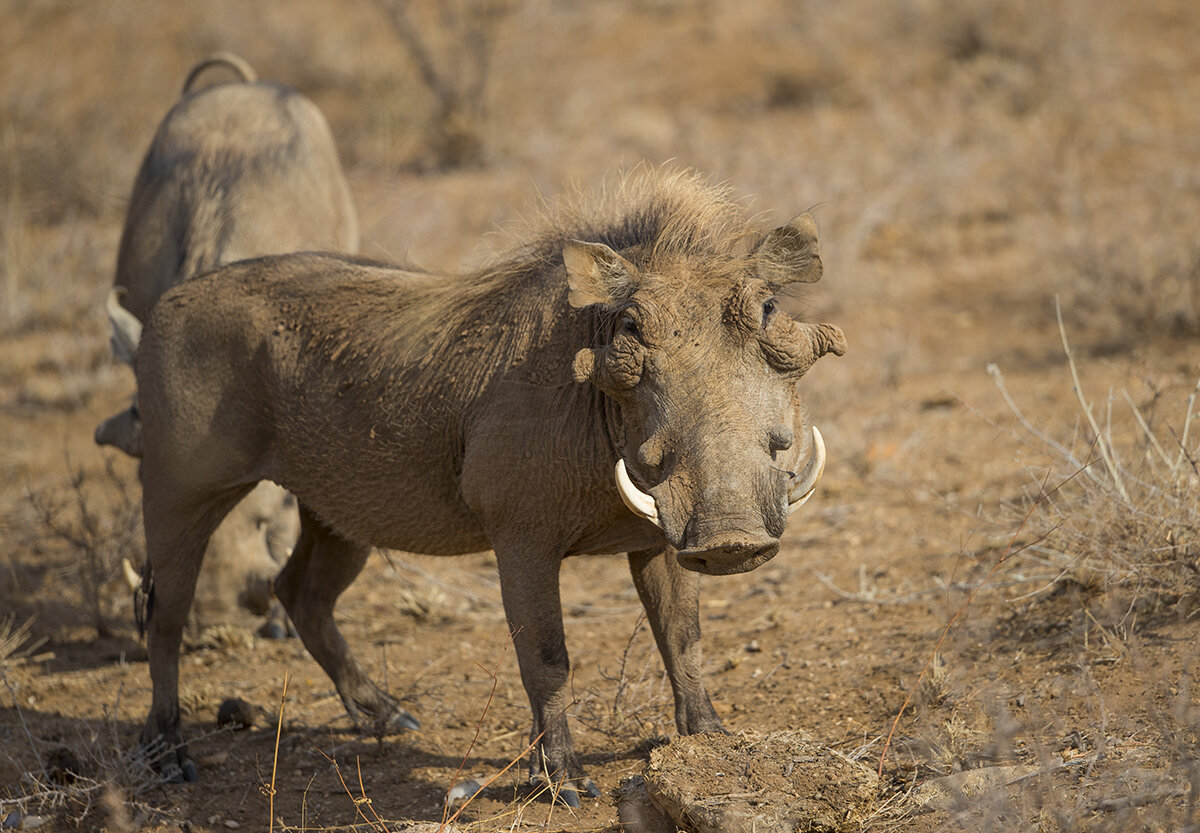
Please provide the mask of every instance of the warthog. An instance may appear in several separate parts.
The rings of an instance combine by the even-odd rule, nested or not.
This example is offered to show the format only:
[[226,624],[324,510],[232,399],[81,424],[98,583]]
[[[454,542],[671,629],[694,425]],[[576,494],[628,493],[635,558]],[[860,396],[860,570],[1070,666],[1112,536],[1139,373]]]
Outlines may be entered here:
[[[218,54],[199,62],[186,77],[182,96],[162,121],[135,180],[119,250],[114,286],[108,305],[116,357],[134,367],[142,322],[163,291],[202,272],[241,258],[307,249],[357,250],[358,226],[352,201],[327,122],[313,103],[290,87],[257,81],[254,71],[238,56]],[[265,483],[230,513],[209,544],[193,616],[201,627],[234,618],[239,606],[258,616],[266,614],[271,601],[270,584],[295,540],[299,525],[293,498],[275,484]],[[134,456],[141,456],[141,423],[136,397],[134,406],[102,422],[94,432],[97,444],[115,446]],[[241,80],[192,91],[193,84],[206,69],[220,65],[234,71]],[[267,626],[280,634],[280,621]]]
[[796,383],[821,355],[846,349],[840,328],[796,322],[780,308],[774,293],[792,283],[818,280],[822,270],[815,226],[807,215],[767,234],[754,233],[740,205],[690,171],[641,171],[597,199],[569,199],[523,248],[473,275],[444,275],[326,255],[302,254],[243,261],[178,286],[163,296],[148,320],[137,367],[143,414],[144,512],[148,554],[156,579],[148,639],[153,700],[141,741],[164,740],[176,750],[158,763],[191,780],[197,773],[182,744],[177,692],[180,635],[208,532],[262,478],[283,484],[298,497],[302,528],[299,543],[274,586],[308,650],[332,678],[350,716],[379,730],[418,723],[366,677],[331,616],[337,599],[365,565],[371,545],[432,555],[495,550],[504,606],[533,715],[532,778],[563,780],[563,800],[577,806],[579,784],[591,791],[567,729],[568,665],[559,592],[559,564],[568,555],[625,552],[674,689],[677,728],[683,734],[722,729],[701,678],[697,575],[748,571],[775,557],[788,514],[810,497],[825,460],[820,435],[807,430]]

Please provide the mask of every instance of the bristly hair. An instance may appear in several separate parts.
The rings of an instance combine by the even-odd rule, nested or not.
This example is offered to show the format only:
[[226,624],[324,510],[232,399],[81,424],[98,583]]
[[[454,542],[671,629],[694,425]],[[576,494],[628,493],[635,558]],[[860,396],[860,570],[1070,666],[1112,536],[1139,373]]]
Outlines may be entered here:
[[543,204],[535,216],[514,232],[527,240],[491,267],[505,272],[514,266],[553,265],[561,262],[563,244],[570,239],[602,243],[618,251],[632,250],[632,259],[640,268],[652,268],[659,257],[681,256],[728,256],[756,235],[745,206],[733,199],[729,186],[715,184],[693,169],[639,165],[615,181],[593,191],[574,189],[555,200]]
[[[573,191],[541,209],[531,223],[513,233],[525,238],[505,254],[471,274],[447,275],[426,287],[401,314],[390,315],[384,342],[372,353],[416,357],[419,363],[438,368],[439,373],[422,377],[421,384],[433,384],[437,375],[448,373],[445,356],[454,355],[463,364],[452,369],[465,390],[479,390],[494,373],[516,361],[547,336],[566,304],[567,286],[561,275],[563,245],[570,238],[602,243],[622,252],[641,269],[654,270],[659,261],[682,257],[726,262],[745,254],[747,239],[762,239],[753,229],[746,207],[732,199],[729,188],[712,184],[694,170],[640,166],[609,186],[595,191]],[[331,344],[350,338],[348,334],[332,337]]]

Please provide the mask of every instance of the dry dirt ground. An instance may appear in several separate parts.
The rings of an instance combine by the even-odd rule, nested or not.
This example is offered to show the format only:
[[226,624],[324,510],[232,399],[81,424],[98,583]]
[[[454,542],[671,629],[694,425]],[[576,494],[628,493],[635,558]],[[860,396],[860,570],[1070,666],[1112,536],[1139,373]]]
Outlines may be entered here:
[[[1198,830],[1197,692],[1197,436],[1188,404],[1200,372],[1200,11],[1191,0],[811,2],[780,0],[459,3],[460,16],[410,4],[434,74],[424,76],[393,17],[401,2],[292,3],[0,0],[0,821],[14,811],[46,819],[46,829],[266,829],[328,829],[442,820],[444,794],[457,781],[495,777],[523,752],[530,717],[503,620],[492,557],[377,556],[340,603],[339,622],[367,665],[422,720],[422,731],[379,739],[355,734],[326,678],[295,641],[263,641],[236,627],[194,636],[181,668],[185,729],[200,767],[200,785],[157,785],[135,764],[134,743],[149,702],[149,678],[127,595],[113,579],[118,558],[137,547],[135,466],[92,445],[94,423],[127,404],[133,379],[110,359],[101,301],[110,282],[126,192],[154,129],[195,59],[225,48],[312,96],[331,119],[363,219],[365,253],[452,269],[478,262],[503,242],[486,236],[574,181],[589,185],[633,164],[674,160],[728,182],[771,222],[811,209],[820,224],[826,276],[792,310],[845,328],[851,352],[819,363],[802,384],[832,457],[818,495],[791,523],[780,556],[749,575],[703,579],[702,617],[709,689],[729,731],[793,729],[884,771],[878,810],[851,830]],[[562,577],[575,696],[571,729],[601,796],[574,811],[529,794],[519,765],[499,774],[455,823],[478,830],[615,830],[615,791],[674,730],[670,694],[622,558],[572,558]],[[250,731],[216,731],[217,704],[235,696],[263,710]],[[1054,311],[1057,294],[1079,379],[1073,380]],[[453,116],[438,118],[437,87],[451,91]],[[1003,777],[967,779],[986,767]]]

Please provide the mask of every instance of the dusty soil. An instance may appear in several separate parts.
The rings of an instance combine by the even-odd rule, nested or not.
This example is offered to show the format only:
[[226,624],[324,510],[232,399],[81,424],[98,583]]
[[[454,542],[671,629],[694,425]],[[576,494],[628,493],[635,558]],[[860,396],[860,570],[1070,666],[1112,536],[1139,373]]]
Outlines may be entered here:
[[880,793],[877,774],[872,768],[817,743],[801,732],[740,733],[681,736],[653,751],[644,779],[646,795],[672,822],[700,833],[733,833],[740,831],[827,833],[857,828],[862,821],[876,812]]
[[[244,54],[262,75],[297,84],[329,114],[362,212],[366,254],[454,269],[482,258],[484,235],[575,180],[593,184],[619,167],[674,159],[727,181],[775,220],[815,206],[827,275],[792,311],[843,326],[851,352],[819,363],[803,383],[813,421],[824,430],[831,459],[817,496],[792,521],[779,556],[750,575],[702,579],[706,674],[715,705],[729,730],[795,730],[883,772],[878,814],[859,822],[866,829],[1181,829],[1198,821],[1189,780],[1196,770],[1198,620],[1188,564],[1169,593],[1131,567],[1072,571],[1073,544],[1054,544],[1065,513],[1083,537],[1127,531],[1139,551],[1157,552],[1196,530],[1161,519],[1077,511],[1079,476],[1042,503],[1032,500],[1076,474],[1052,439],[1086,461],[1093,438],[1082,417],[1053,310],[1057,292],[1087,397],[1132,460],[1146,448],[1120,392],[1126,391],[1165,443],[1187,449],[1185,402],[1200,375],[1195,225],[1200,159],[1200,13],[1187,0],[1093,4],[913,3],[882,14],[866,0],[828,9],[801,3],[694,4],[630,0],[598,7],[517,2],[496,33],[476,159],[450,170],[428,124],[432,98],[375,5],[269,4],[92,4],[0,2],[0,293],[0,627],[28,622],[29,637],[0,654],[0,816],[16,808],[49,818],[52,828],[259,829],[312,829],[442,820],[447,789],[468,778],[488,785],[454,823],[478,830],[615,830],[615,789],[674,733],[671,696],[622,557],[575,558],[563,567],[563,595],[573,667],[572,733],[601,796],[572,811],[528,791],[519,763],[530,724],[489,554],[447,559],[381,552],[342,599],[337,618],[365,665],[422,721],[421,731],[375,739],[354,732],[328,680],[296,641],[262,641],[241,625],[193,636],[182,666],[184,725],[203,780],[197,785],[158,785],[134,761],[135,740],[149,703],[149,678],[129,599],[114,581],[116,560],[137,541],[135,466],[92,445],[93,425],[127,403],[133,380],[109,359],[103,312],[128,185],[155,126],[194,59],[218,47]],[[923,804],[910,796],[922,782],[963,771],[1019,764],[1035,774],[961,799]],[[217,707],[233,696],[261,709],[250,730],[216,730]],[[993,364],[1027,425],[1004,399]]]

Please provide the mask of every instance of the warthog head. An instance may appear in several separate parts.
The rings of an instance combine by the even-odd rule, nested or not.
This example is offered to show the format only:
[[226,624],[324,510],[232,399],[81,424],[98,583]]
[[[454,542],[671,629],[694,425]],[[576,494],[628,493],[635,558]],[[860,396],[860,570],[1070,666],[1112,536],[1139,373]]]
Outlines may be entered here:
[[662,529],[684,567],[703,573],[726,574],[749,571],[775,556],[788,514],[809,498],[824,465],[824,446],[818,431],[807,432],[797,382],[822,354],[845,352],[843,331],[831,324],[812,325],[795,321],[781,309],[775,293],[790,283],[818,281],[822,271],[815,224],[808,215],[773,231],[747,255],[703,258],[627,250],[623,256],[605,244],[569,241],[564,250],[571,306],[599,308],[599,346],[581,350],[574,359],[575,379],[592,383],[616,404],[617,487],[629,509]]
[[[111,346],[115,358],[132,369],[136,368],[136,356],[143,326],[135,316],[122,306],[121,301],[127,291],[122,287],[114,287],[109,293],[106,302],[106,308],[112,329]],[[136,393],[132,406],[101,422],[95,429],[94,438],[97,445],[116,447],[132,457],[142,458],[141,424]]]

